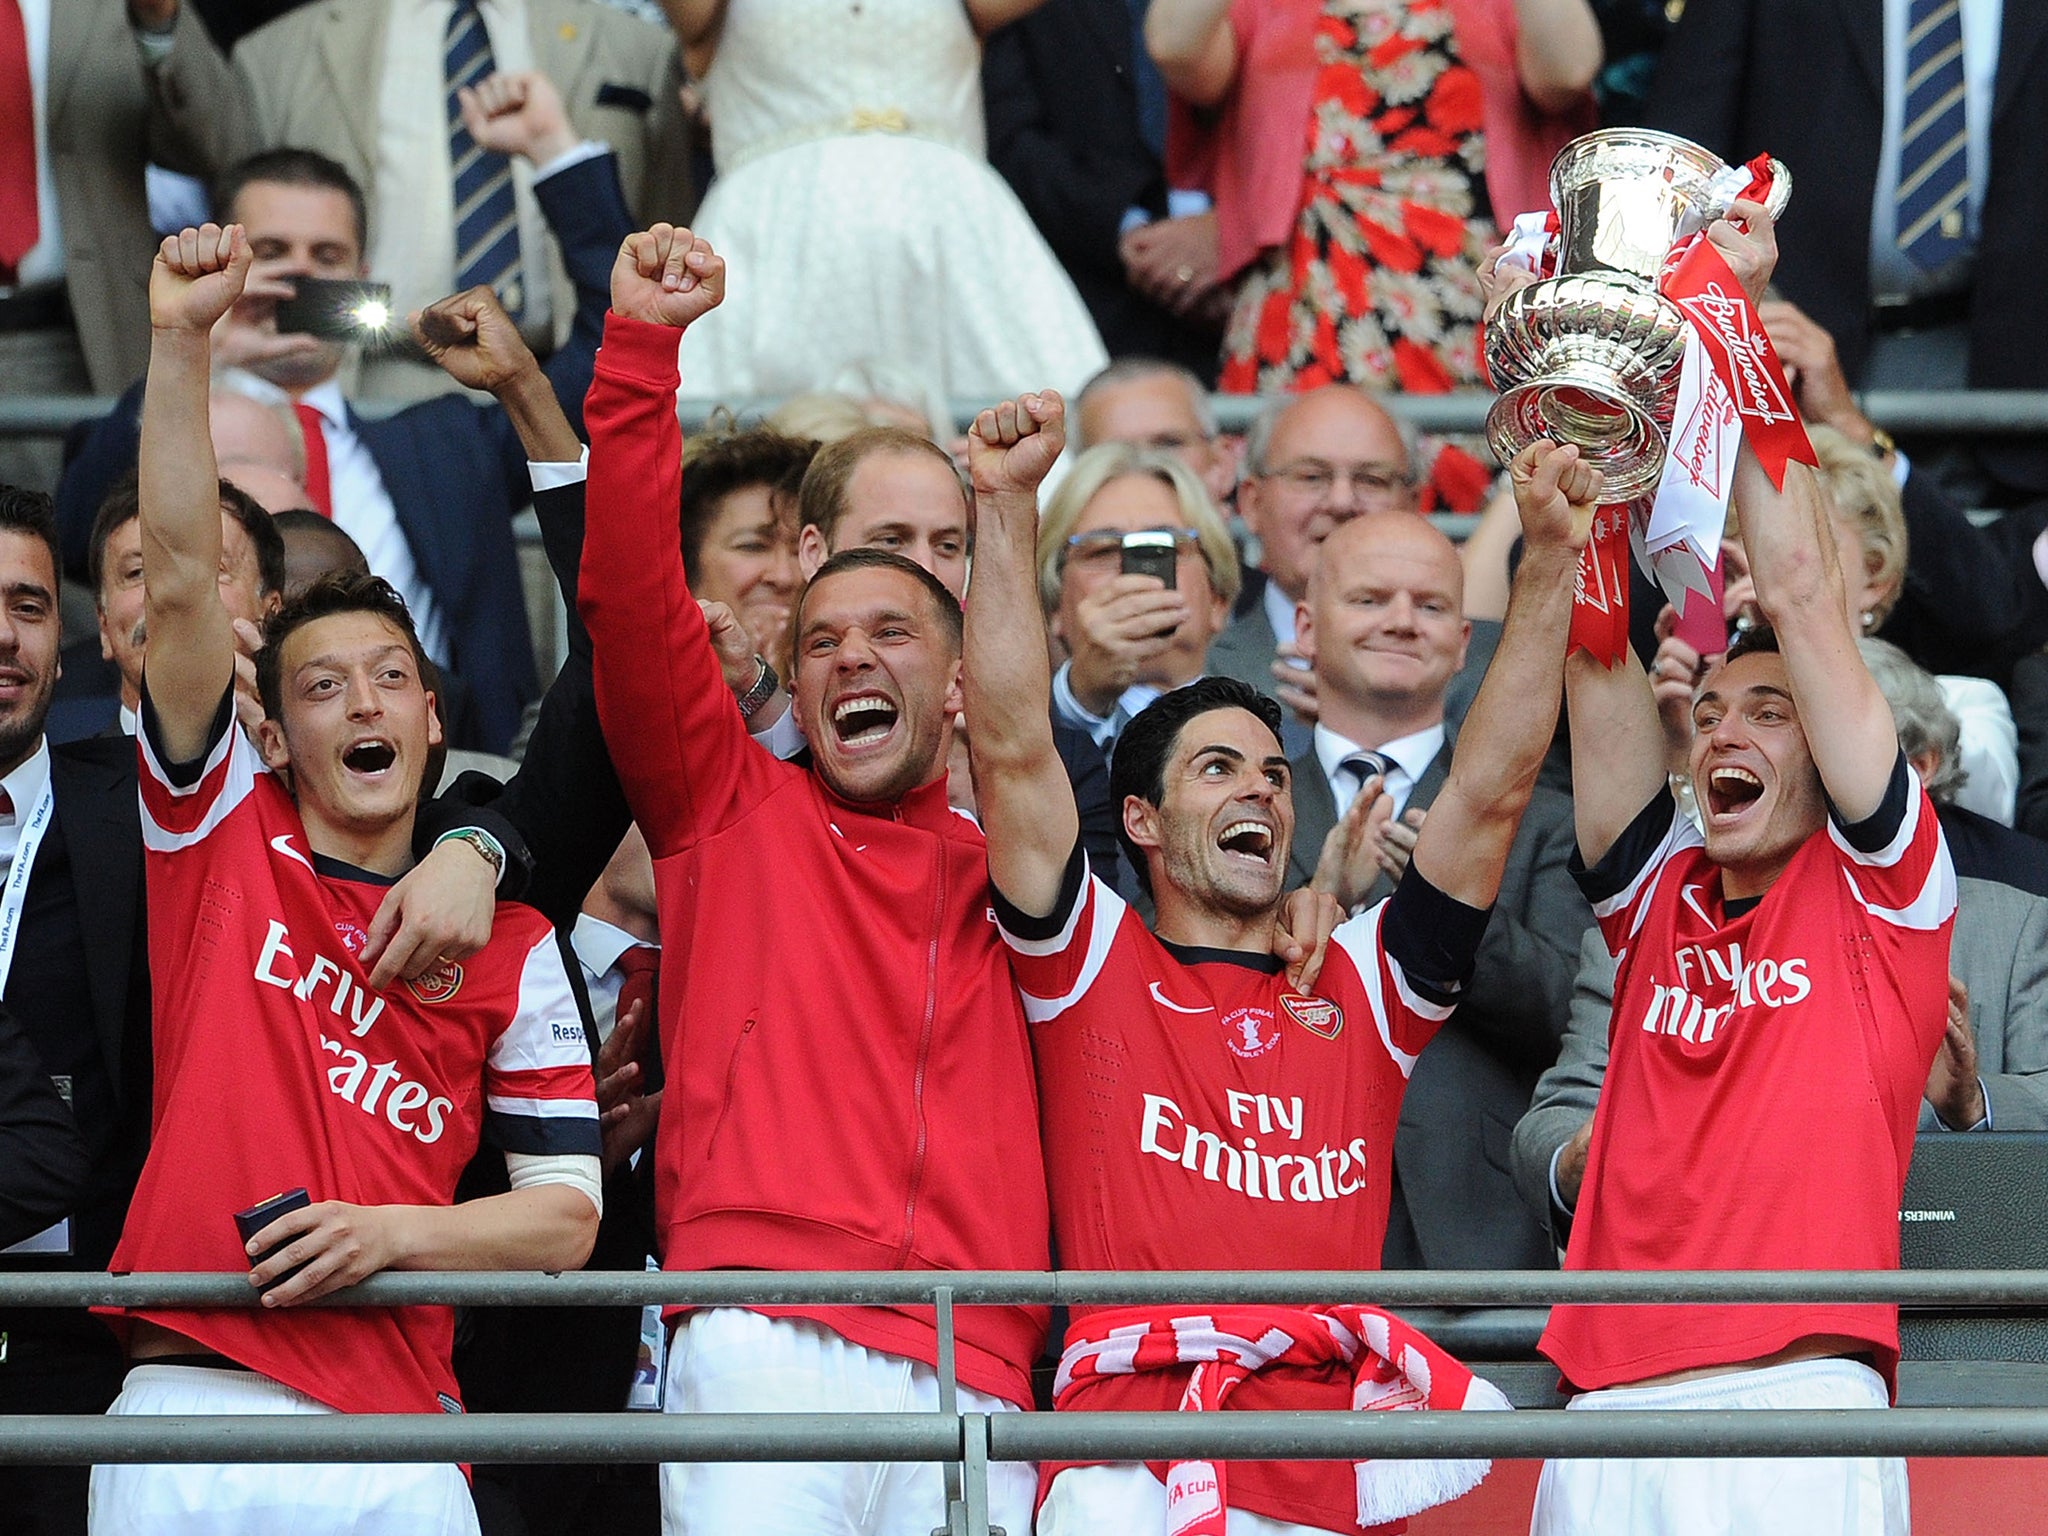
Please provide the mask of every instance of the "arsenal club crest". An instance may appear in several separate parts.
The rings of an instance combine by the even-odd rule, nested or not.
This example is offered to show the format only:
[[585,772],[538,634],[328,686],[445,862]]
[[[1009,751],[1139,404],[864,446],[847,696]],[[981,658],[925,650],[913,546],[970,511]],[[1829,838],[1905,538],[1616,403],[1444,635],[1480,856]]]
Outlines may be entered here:
[[464,974],[462,966],[455,962],[442,960],[416,980],[408,980],[405,985],[424,1004],[443,1003],[453,998],[461,986]]
[[1285,1015],[1314,1034],[1327,1040],[1334,1040],[1343,1028],[1344,1019],[1340,1006],[1327,999],[1289,992],[1280,994],[1279,1003]]

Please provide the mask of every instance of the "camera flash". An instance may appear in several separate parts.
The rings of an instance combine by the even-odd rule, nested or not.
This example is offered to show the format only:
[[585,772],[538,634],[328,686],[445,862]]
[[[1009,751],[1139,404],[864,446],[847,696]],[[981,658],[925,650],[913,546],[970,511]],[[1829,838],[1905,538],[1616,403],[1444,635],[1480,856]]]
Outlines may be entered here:
[[353,312],[353,319],[358,326],[367,330],[383,330],[388,323],[390,316],[388,306],[382,302],[375,300],[367,300],[359,305]]

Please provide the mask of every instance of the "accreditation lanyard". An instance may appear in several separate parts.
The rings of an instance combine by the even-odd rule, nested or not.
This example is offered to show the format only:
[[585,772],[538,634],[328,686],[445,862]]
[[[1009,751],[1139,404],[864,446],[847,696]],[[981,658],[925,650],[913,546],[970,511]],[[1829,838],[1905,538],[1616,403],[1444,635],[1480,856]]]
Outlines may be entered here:
[[0,995],[4,995],[18,940],[27,894],[27,887],[37,851],[54,815],[54,776],[46,776],[36,802],[22,825],[17,846],[0,901]]

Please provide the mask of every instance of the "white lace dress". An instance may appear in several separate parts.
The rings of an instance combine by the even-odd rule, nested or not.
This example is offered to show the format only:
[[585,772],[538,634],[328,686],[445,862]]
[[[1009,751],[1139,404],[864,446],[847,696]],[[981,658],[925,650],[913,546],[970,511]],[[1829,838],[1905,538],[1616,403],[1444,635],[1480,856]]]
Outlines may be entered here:
[[722,308],[693,329],[682,355],[683,396],[735,400],[826,387],[848,366],[877,362],[908,371],[940,394],[985,401],[1045,386],[1072,391],[1107,359],[1083,302],[1011,190],[986,162],[979,45],[960,0],[731,0],[703,91],[712,126],[717,174],[694,225],[728,261],[728,295]]

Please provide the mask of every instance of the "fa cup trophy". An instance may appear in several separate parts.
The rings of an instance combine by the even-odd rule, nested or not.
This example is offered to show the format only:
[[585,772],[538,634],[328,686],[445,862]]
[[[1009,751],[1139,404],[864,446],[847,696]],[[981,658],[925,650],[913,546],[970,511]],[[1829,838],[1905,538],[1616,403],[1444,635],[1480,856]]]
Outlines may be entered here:
[[[1660,274],[1676,245],[1723,216],[1748,179],[1702,148],[1678,137],[1639,128],[1596,131],[1568,143],[1550,167],[1550,188],[1558,219],[1556,274],[1512,292],[1485,327],[1485,361],[1500,396],[1486,419],[1491,445],[1504,463],[1538,437],[1577,445],[1605,476],[1604,500],[1617,503],[1649,495],[1658,485],[1676,408],[1688,320],[1659,289]],[[1766,205],[1775,219],[1790,197],[1790,176],[1775,159]]]

